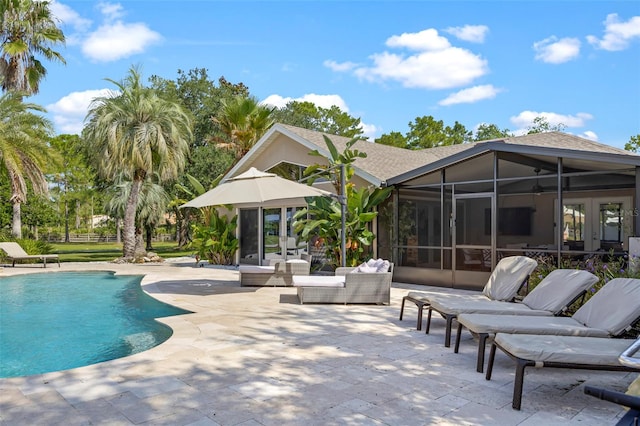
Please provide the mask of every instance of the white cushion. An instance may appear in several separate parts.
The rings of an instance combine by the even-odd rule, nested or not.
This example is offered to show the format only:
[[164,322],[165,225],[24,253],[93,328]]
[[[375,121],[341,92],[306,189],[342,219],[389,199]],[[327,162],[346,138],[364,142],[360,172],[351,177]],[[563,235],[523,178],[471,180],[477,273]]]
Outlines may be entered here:
[[239,270],[240,273],[266,274],[273,274],[275,271],[275,266],[263,265],[262,266],[256,265],[240,265]]
[[377,268],[376,272],[388,272],[390,266],[390,262],[387,260],[380,259],[379,258],[380,262]]
[[387,272],[390,266],[390,262],[386,260],[380,259],[371,259],[364,263],[363,263],[350,272],[353,273],[368,273]]
[[298,287],[344,287],[346,278],[343,276],[327,276],[305,275],[294,275],[292,278],[292,285]]
[[357,267],[350,272],[351,273],[373,273],[377,272],[377,268],[374,266],[370,266],[366,264],[362,264]]
[[308,262],[302,259],[290,259],[285,262],[287,263],[306,263]]

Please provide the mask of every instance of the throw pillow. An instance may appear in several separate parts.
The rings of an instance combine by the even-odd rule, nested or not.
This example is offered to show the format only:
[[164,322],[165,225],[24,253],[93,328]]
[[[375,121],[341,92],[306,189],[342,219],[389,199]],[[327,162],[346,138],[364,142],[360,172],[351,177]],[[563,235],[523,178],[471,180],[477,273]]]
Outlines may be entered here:
[[379,266],[377,267],[376,272],[380,272],[385,273],[383,272],[388,272],[390,266],[390,262],[388,260],[378,259],[381,261]]

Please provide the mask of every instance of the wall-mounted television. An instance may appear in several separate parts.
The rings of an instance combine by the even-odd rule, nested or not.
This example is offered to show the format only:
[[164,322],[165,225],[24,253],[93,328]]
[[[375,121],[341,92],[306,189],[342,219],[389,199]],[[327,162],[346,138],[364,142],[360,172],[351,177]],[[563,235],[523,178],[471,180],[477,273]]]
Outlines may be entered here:
[[[497,234],[507,236],[530,236],[532,232],[532,219],[533,209],[530,207],[505,207],[503,208],[499,208],[497,221],[498,227]],[[486,208],[485,211],[485,235],[490,235],[491,225],[491,209]]]

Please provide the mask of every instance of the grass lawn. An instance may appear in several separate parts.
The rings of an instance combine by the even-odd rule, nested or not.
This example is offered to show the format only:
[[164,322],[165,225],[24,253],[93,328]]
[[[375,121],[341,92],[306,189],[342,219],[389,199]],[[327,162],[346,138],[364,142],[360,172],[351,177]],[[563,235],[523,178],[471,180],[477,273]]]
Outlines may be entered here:
[[[60,262],[81,262],[104,261],[111,261],[122,256],[122,243],[96,243],[88,242],[86,243],[49,243],[53,248],[52,252],[59,254]],[[178,249],[176,242],[153,242],[153,251],[163,258],[190,256],[194,254],[194,250],[190,249]]]

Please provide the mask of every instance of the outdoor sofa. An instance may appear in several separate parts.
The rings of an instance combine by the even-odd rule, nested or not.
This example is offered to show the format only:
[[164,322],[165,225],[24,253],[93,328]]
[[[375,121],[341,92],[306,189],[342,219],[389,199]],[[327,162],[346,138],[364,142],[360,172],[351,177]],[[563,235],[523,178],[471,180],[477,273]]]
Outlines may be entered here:
[[486,380],[491,380],[496,351],[499,347],[505,354],[516,361],[516,367],[512,403],[512,407],[516,410],[520,410],[521,406],[525,371],[526,367],[545,368],[557,368],[614,371],[640,372],[640,367],[623,363],[621,355],[632,346],[637,345],[640,339],[620,339],[596,337],[518,334],[497,333],[490,350],[486,374]]
[[59,256],[56,254],[43,254],[31,255],[27,254],[21,246],[16,242],[0,242],[0,250],[3,250],[6,254],[7,258],[12,261],[12,265],[14,268],[17,261],[28,260],[43,260],[43,267],[46,268],[47,262],[48,259],[57,261],[59,268],[60,266]]
[[271,261],[272,263],[268,265],[243,265],[239,266],[240,286],[293,286],[292,277],[295,275],[309,275],[311,264],[311,256],[303,253],[299,259],[279,260]]
[[301,304],[308,303],[332,303],[355,304],[390,304],[390,291],[393,273],[393,263],[381,259],[369,261],[370,266],[361,265],[357,267],[341,267],[337,268],[334,275],[330,276],[313,275],[293,277],[293,284],[297,289],[297,294]]

